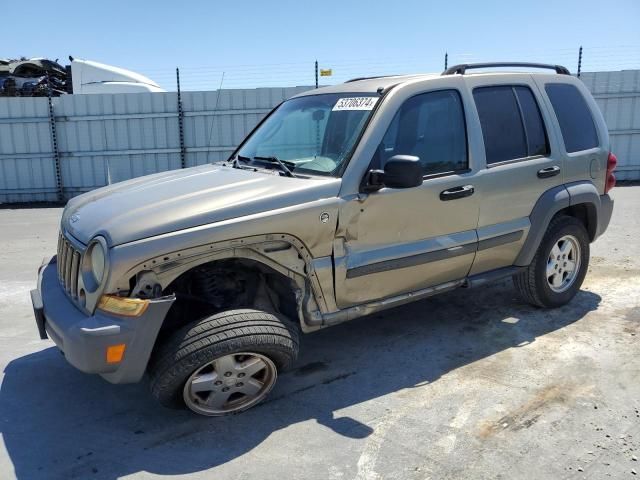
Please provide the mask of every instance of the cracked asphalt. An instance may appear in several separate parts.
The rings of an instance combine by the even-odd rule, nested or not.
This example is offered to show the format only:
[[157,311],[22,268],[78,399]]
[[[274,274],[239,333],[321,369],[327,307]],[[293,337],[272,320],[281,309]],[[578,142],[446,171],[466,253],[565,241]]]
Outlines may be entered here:
[[35,285],[36,269],[43,257],[55,253],[57,229],[61,208],[0,210],[0,479],[49,479],[182,478],[195,479],[286,479],[595,478],[638,478],[640,468],[640,186],[618,187],[612,191],[616,204],[610,229],[592,247],[592,262],[582,290],[570,304],[557,310],[539,310],[518,301],[509,280],[473,290],[461,289],[302,337],[300,358],[295,369],[283,375],[265,403],[236,417],[202,418],[185,411],[167,410],[153,403],[144,384],[117,386],[71,368],[50,341],[39,341],[27,292]]

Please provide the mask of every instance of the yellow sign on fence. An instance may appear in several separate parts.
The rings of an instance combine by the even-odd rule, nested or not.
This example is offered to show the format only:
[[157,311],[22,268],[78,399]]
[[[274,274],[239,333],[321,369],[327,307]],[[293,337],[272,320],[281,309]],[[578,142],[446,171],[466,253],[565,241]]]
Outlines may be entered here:
[[332,69],[320,69],[320,76],[324,77],[327,76],[332,76]]

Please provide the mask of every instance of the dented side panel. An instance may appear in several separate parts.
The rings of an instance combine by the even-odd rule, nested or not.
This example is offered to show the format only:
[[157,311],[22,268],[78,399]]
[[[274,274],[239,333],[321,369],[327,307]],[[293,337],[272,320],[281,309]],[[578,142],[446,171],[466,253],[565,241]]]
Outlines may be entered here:
[[111,252],[112,270],[106,291],[126,291],[130,289],[129,280],[141,271],[154,271],[163,289],[182,273],[198,265],[226,258],[251,258],[267,265],[295,280],[301,290],[301,295],[308,294],[308,309],[325,312],[334,309],[332,267],[330,262],[340,200],[334,197],[285,208],[164,234],[114,247]]

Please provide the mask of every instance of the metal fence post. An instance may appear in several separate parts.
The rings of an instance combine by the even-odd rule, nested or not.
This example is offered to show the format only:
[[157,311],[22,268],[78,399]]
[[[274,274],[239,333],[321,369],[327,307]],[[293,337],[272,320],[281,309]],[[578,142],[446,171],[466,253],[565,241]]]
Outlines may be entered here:
[[59,149],[58,149],[56,125],[51,96],[51,87],[48,72],[46,77],[47,83],[47,93],[48,107],[50,130],[55,167],[56,177],[57,200],[61,202],[64,201],[64,197],[62,177],[61,171]]
[[183,120],[184,116],[183,111],[181,97],[180,81],[179,68],[176,68],[177,90],[177,100],[178,116],[179,134],[180,150],[181,168],[186,168],[186,151],[184,139],[184,129]]
[[577,73],[577,77],[580,78],[581,72],[582,55],[583,51],[583,47],[581,46],[580,45],[579,51],[578,64]]
[[319,86],[318,71],[318,62],[316,59],[315,64],[315,86],[316,90]]

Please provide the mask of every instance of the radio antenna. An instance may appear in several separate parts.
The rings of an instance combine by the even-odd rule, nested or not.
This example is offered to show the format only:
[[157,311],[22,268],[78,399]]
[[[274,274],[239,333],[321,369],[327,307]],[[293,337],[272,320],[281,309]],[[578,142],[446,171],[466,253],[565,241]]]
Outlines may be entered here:
[[[217,90],[216,102],[213,109],[211,113],[212,114],[212,118],[207,146],[211,148],[211,139],[213,130],[213,126],[215,121],[215,112],[217,111],[218,105],[225,74],[223,70],[218,92]],[[209,158],[211,151],[207,151],[207,162],[209,162]]]

